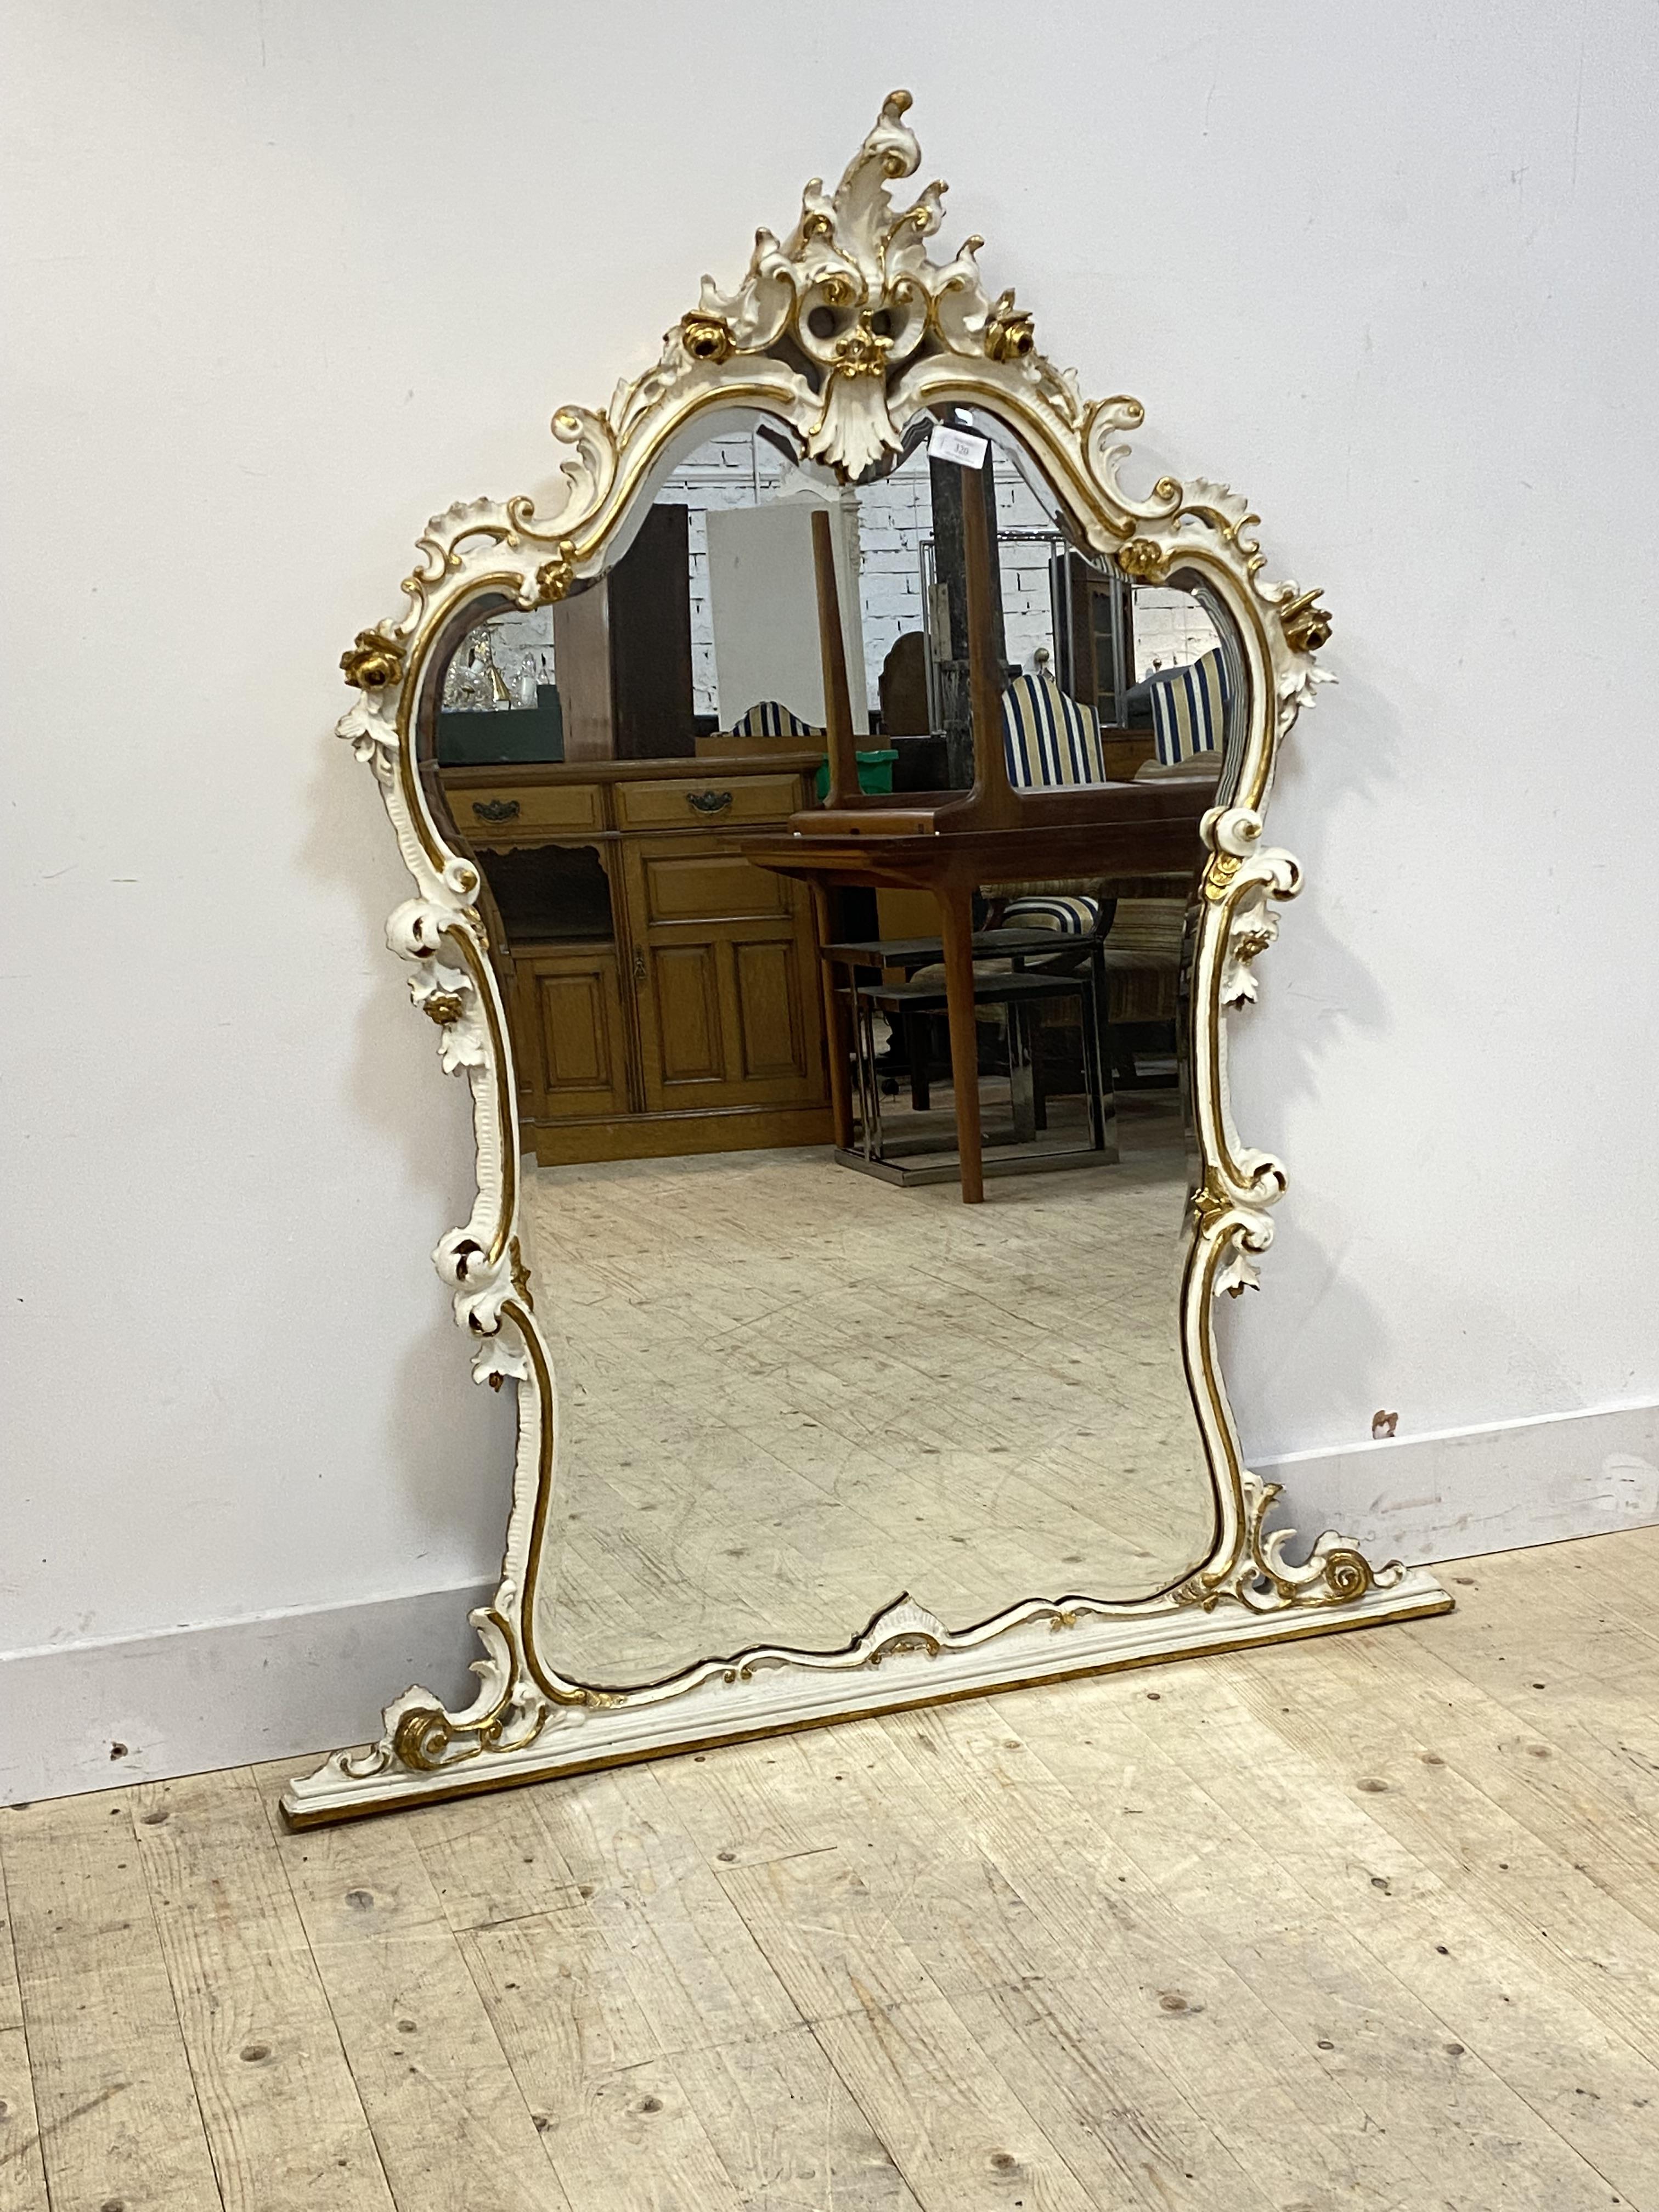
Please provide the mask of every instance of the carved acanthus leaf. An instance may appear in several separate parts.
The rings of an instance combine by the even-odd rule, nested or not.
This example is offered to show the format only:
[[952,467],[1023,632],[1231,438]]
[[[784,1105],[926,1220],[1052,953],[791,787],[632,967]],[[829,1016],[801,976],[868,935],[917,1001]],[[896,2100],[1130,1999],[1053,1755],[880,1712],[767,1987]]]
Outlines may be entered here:
[[395,716],[389,718],[385,710],[386,694],[377,691],[364,691],[357,704],[339,718],[335,734],[349,743],[356,759],[369,765],[382,787],[391,785],[395,771],[395,758],[399,741]]
[[1239,1007],[1255,1001],[1258,987],[1250,964],[1273,945],[1279,932],[1279,919],[1270,902],[1270,885],[1256,882],[1232,905],[1229,917],[1220,982],[1221,1004],[1228,1007]]

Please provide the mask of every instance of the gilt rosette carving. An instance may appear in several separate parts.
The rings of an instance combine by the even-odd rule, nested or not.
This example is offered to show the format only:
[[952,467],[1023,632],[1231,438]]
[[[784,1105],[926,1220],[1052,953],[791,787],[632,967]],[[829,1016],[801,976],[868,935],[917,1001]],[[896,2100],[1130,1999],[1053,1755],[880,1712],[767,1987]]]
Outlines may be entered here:
[[447,1712],[429,1692],[413,1686],[384,1710],[380,1739],[362,1751],[338,1753],[330,1763],[343,1780],[361,1783],[399,1765],[424,1774],[439,1773],[488,1753],[524,1751],[535,1742],[549,1718],[550,1702],[525,1675],[517,1638],[498,1596],[495,1606],[473,1610],[468,1620],[484,1648],[484,1656],[472,1662],[471,1671],[480,1679],[480,1692],[471,1705],[456,1713]]

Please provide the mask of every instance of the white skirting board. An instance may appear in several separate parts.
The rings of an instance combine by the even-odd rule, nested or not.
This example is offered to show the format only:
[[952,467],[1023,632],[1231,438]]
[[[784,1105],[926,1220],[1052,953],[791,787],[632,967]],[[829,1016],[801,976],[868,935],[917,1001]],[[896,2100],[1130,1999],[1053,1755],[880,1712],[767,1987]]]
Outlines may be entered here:
[[333,1749],[375,1731],[380,1705],[415,1682],[464,1702],[473,1688],[465,1669],[480,1648],[466,1613],[494,1595],[494,1583],[443,1588],[392,1598],[290,1611],[143,1636],[52,1647],[0,1656],[0,1805]]
[[[465,1666],[478,1650],[465,1615],[493,1594],[492,1585],[469,1585],[0,1656],[0,1804],[293,1756],[298,1772],[312,1755],[368,1738],[382,1705],[416,1681],[456,1705],[465,1701]],[[1257,1461],[1256,1472],[1285,1486],[1284,1517],[1310,1540],[1328,1527],[1357,1538],[1374,1563],[1401,1557],[1410,1565],[1659,1522],[1659,1405],[1646,1403]]]
[[1355,1539],[1375,1565],[1395,1557],[1413,1565],[1474,1556],[1659,1522],[1659,1405],[1647,1402],[1293,1454],[1251,1464],[1262,1478],[1282,1485],[1291,1522],[1305,1536],[1332,1526]]

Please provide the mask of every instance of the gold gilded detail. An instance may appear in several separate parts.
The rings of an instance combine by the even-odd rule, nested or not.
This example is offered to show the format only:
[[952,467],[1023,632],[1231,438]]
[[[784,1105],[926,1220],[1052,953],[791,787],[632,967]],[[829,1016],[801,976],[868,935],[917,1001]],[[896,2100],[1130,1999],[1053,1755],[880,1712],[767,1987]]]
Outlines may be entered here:
[[1404,1570],[1397,1559],[1375,1571],[1356,1546],[1327,1533],[1316,1540],[1304,1563],[1291,1566],[1283,1556],[1295,1533],[1287,1528],[1268,1531],[1265,1523],[1283,1488],[1244,1472],[1241,1478],[1245,1514],[1238,1556],[1225,1567],[1202,1571],[1185,1580],[1173,1594],[1177,1603],[1211,1612],[1225,1599],[1261,1614],[1291,1608],[1340,1607],[1358,1602],[1373,1589],[1389,1589],[1400,1581]]
[[874,331],[868,312],[860,316],[857,325],[837,342],[833,356],[839,373],[850,379],[884,377],[893,340]]
[[985,329],[985,351],[993,361],[1002,362],[1024,359],[1036,350],[1034,319],[1029,312],[1015,308],[1015,294],[1011,289],[1000,295]]
[[724,317],[712,313],[694,311],[683,316],[680,325],[681,341],[687,354],[696,361],[719,363],[729,359],[737,349],[730,324]]
[[1190,1203],[1196,1216],[1200,1235],[1210,1234],[1222,1217],[1233,1209],[1235,1200],[1225,1188],[1215,1169],[1210,1168],[1202,1183],[1193,1194]]
[[459,1726],[442,1710],[433,1705],[413,1708],[401,1717],[392,1735],[392,1751],[404,1766],[420,1772],[439,1771],[504,1747],[514,1751],[526,1749],[539,1737],[545,1717],[544,1711],[536,1715],[526,1730],[504,1747],[505,1698],[491,1717],[468,1726]]
[[1325,1582],[1334,1600],[1344,1602],[1357,1601],[1371,1588],[1376,1578],[1370,1565],[1357,1547],[1337,1546],[1324,1555]]
[[568,538],[558,541],[554,556],[538,568],[535,579],[538,593],[538,604],[550,604],[562,599],[567,595],[574,579],[576,555],[574,542]]
[[[446,1763],[445,1755],[455,1737],[445,1714],[437,1707],[420,1707],[405,1713],[398,1722],[393,1735],[393,1751],[404,1765],[422,1771],[435,1771]],[[475,1746],[462,1756],[476,1755],[478,1747]]]
[[871,1668],[878,1667],[885,1657],[894,1655],[916,1653],[937,1658],[943,1648],[938,1637],[926,1631],[913,1631],[894,1636],[867,1655],[864,1663]]
[[509,1239],[510,1273],[515,1293],[527,1309],[533,1312],[533,1299],[532,1295],[530,1271],[524,1259],[519,1238],[515,1235]]
[[496,1267],[505,1252],[518,1205],[517,1182],[516,1127],[514,1109],[514,1067],[486,965],[486,950],[477,930],[453,921],[446,925],[442,933],[453,939],[463,957],[484,1017],[489,1043],[489,1060],[495,1087],[497,1127],[503,1135],[497,1219],[487,1252],[487,1266]]
[[1297,652],[1313,653],[1326,643],[1332,634],[1333,618],[1328,610],[1316,605],[1321,587],[1314,587],[1280,605],[1278,611],[1287,642]]
[[1276,936],[1276,923],[1265,915],[1253,926],[1241,924],[1236,918],[1230,948],[1233,960],[1241,965],[1248,965],[1272,946]]
[[1115,556],[1117,565],[1123,574],[1136,582],[1156,583],[1164,573],[1167,557],[1164,550],[1154,540],[1137,536],[1120,548]]
[[1224,851],[1213,854],[1205,871],[1202,887],[1204,898],[1217,904],[1224,899],[1243,864],[1240,855]]
[[353,647],[342,655],[339,664],[349,684],[365,690],[381,690],[398,683],[403,676],[404,659],[399,648],[379,630],[367,629],[358,632]]
[[440,1026],[447,1026],[459,1020],[464,1011],[464,1001],[458,993],[437,992],[430,994],[423,1002],[423,1009],[428,1018]]

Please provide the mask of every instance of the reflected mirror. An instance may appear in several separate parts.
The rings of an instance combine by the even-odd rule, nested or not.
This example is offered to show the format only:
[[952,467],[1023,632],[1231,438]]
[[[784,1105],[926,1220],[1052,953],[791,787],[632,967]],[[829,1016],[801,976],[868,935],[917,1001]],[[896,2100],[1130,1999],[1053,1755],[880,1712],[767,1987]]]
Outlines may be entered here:
[[[581,1683],[634,1687],[760,1644],[828,1651],[906,1594],[956,1632],[1044,1595],[1127,1598],[1180,1582],[1212,1544],[1215,1509],[1181,1361],[1176,1313],[1188,1169],[1180,1042],[1182,941],[1239,659],[1192,592],[1132,584],[1080,542],[1018,438],[982,410],[920,416],[884,474],[853,485],[806,458],[785,427],[760,416],[696,442],[614,534],[622,549],[586,588],[548,608],[482,615],[434,671],[433,792],[458,846],[477,858],[520,1085],[522,1246],[565,1399],[560,1462],[538,1577],[538,1644]],[[828,805],[827,694],[842,665],[859,799],[901,810],[969,793],[975,780],[967,507],[978,501],[985,526],[984,603],[1001,757],[1016,788],[1058,791],[1167,775],[1195,780],[1176,850],[1025,876],[992,872],[973,888],[974,1080],[994,1212],[963,1214],[939,901],[925,884],[807,883],[769,867],[750,842]],[[833,608],[816,573],[814,519],[834,569]],[[976,466],[939,456],[941,427],[965,441]]]

